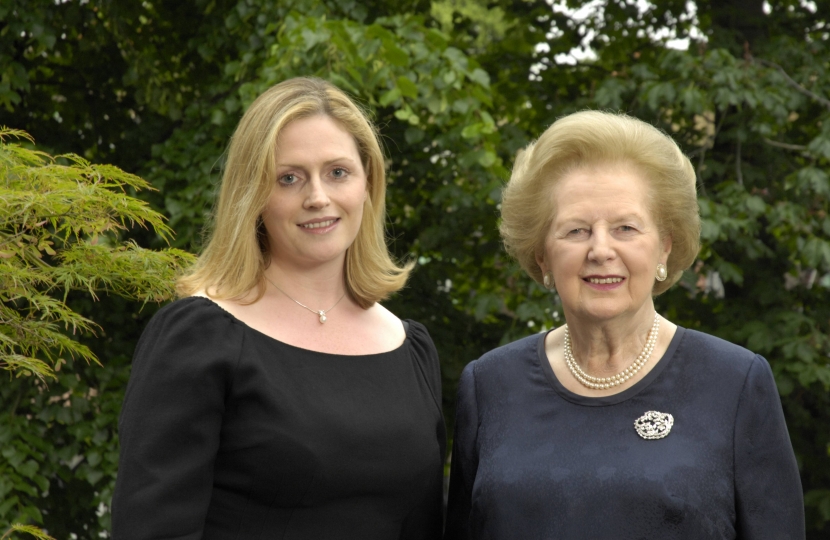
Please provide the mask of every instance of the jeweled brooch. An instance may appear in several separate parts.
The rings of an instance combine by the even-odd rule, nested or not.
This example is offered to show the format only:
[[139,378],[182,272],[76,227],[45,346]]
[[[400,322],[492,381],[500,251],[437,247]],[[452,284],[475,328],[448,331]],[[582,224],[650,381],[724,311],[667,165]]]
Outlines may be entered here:
[[670,432],[674,423],[674,419],[672,415],[667,413],[663,413],[656,411],[648,411],[634,422],[635,429],[638,435],[647,440],[660,439],[666,437]]

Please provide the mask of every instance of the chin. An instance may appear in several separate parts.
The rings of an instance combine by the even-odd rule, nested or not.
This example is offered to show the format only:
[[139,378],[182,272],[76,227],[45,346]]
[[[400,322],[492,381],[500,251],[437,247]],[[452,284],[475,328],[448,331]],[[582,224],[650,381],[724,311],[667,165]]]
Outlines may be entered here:
[[320,265],[329,263],[338,260],[344,260],[346,251],[345,249],[333,249],[329,251],[310,253],[306,254],[305,259],[312,265]]
[[628,316],[633,316],[635,311],[630,310],[629,306],[611,305],[607,304],[605,305],[595,305],[586,307],[580,311],[586,317],[600,321],[605,321]]

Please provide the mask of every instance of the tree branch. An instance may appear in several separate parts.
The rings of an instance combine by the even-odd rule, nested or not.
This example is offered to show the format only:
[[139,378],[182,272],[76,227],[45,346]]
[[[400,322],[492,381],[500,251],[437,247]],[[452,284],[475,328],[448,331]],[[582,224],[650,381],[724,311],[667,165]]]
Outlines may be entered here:
[[737,180],[739,185],[743,186],[743,177],[741,163],[741,147],[742,145],[740,135],[737,138],[737,143],[735,163]]
[[757,61],[763,65],[777,69],[784,77],[787,82],[797,90],[803,94],[813,99],[823,105],[830,110],[830,100],[816,94],[804,87],[789,76],[789,74],[779,65],[773,62],[756,58]]
[[780,142],[776,141],[766,138],[762,140],[767,144],[771,146],[789,150],[799,151],[803,151],[808,148],[804,145],[799,145]]

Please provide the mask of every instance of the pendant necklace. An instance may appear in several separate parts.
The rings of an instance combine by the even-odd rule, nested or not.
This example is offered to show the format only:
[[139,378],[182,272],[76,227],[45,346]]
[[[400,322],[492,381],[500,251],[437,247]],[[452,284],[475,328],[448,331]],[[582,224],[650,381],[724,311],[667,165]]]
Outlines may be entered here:
[[339,304],[341,300],[345,297],[346,293],[341,296],[333,306],[325,310],[315,310],[298,301],[289,295],[279,287],[265,275],[265,279],[278,290],[291,300],[300,306],[313,313],[318,315],[320,324],[324,324],[327,319],[326,314]]

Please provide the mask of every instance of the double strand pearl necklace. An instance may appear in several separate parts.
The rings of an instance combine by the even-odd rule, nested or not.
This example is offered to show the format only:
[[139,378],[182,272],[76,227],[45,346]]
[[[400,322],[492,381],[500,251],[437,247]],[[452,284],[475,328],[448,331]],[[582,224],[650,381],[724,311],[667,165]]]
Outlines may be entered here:
[[565,327],[563,350],[566,363],[572,375],[584,386],[594,389],[606,389],[614,387],[623,383],[635,375],[649,360],[657,341],[660,326],[659,315],[655,312],[654,323],[648,335],[646,345],[635,361],[623,371],[610,377],[594,377],[589,375],[582,370],[575,360],[572,351],[569,333],[567,325]]
[[320,324],[324,324],[327,319],[326,314],[339,304],[341,300],[345,297],[345,292],[337,301],[334,305],[326,310],[315,310],[303,304],[292,297],[285,292],[266,276],[265,275],[265,279],[278,290],[291,300],[302,307],[311,312],[318,315]]

